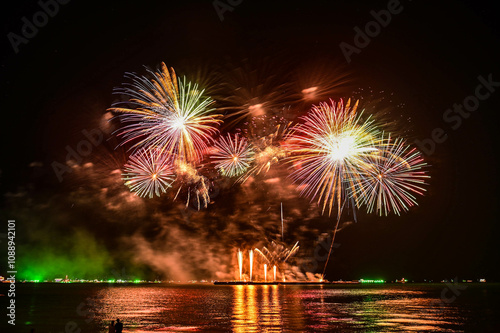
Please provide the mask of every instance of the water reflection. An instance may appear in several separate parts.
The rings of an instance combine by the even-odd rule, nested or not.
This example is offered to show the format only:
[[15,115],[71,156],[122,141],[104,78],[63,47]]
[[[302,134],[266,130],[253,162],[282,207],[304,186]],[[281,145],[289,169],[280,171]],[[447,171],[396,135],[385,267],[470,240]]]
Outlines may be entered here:
[[[407,332],[419,331],[445,332],[456,328],[456,324],[445,317],[450,318],[452,311],[449,306],[438,308],[435,298],[429,297],[425,291],[374,289],[333,289],[320,287],[304,288],[270,285],[240,285],[232,287],[234,292],[233,305],[232,327],[235,332],[262,332],[300,331],[327,332],[333,329],[346,332],[359,331],[403,331]],[[448,314],[444,317],[442,309],[447,309]]]
[[120,318],[131,329],[150,326],[157,327],[159,326],[156,318],[161,317],[168,317],[171,312],[176,306],[176,293],[172,293],[173,290],[167,288],[163,293],[158,293],[157,290],[149,288],[108,288],[100,291],[96,296],[96,312],[100,314],[100,320],[107,322]]
[[456,311],[452,305],[441,303],[438,299],[431,297],[424,291],[376,289],[371,290],[361,289],[326,289],[321,291],[315,290],[303,292],[300,296],[305,306],[306,315],[310,321],[309,330],[320,331],[329,331],[333,327],[345,332],[359,331],[410,332],[453,332],[457,327],[457,320],[450,320],[453,315],[457,316]]
[[213,288],[209,286],[140,287],[108,288],[100,290],[95,297],[96,313],[94,324],[99,324],[100,327],[119,317],[125,324],[127,331],[138,332],[177,332],[206,330],[211,331],[227,331],[229,322],[228,311],[231,309],[226,307],[232,297],[223,288]]
[[[232,320],[232,323],[234,332],[258,332],[260,328],[260,319],[264,317],[259,313],[259,309],[263,309],[268,307],[269,303],[269,299],[261,301],[263,306],[259,307],[257,306],[256,291],[257,286],[253,285],[238,285],[234,287],[234,305],[233,309],[234,313]],[[264,322],[267,324],[272,322],[265,320]]]
[[239,285],[234,287],[233,311],[232,324],[234,332],[281,332],[285,330],[303,331],[305,328],[305,321],[303,315],[304,308],[299,297],[295,297],[293,289],[282,286],[272,285]]
[[234,302],[232,324],[234,332],[257,332],[262,331],[267,332],[280,331],[281,323],[280,306],[277,286],[272,286],[238,285],[234,287]]
[[28,306],[19,308],[19,316],[24,323],[29,322],[40,332],[62,332],[67,322],[74,322],[82,332],[103,332],[111,320],[118,318],[124,321],[127,332],[177,332],[181,331],[240,332],[454,332],[488,325],[485,329],[475,329],[470,331],[492,331],[489,326],[497,324],[494,320],[485,321],[485,314],[498,312],[497,300],[500,295],[500,287],[489,287],[485,289],[469,287],[457,301],[448,304],[441,301],[442,285],[425,287],[413,286],[382,286],[376,287],[302,286],[252,285],[228,286],[198,285],[140,285],[118,286],[82,285],[56,285],[43,284],[35,286],[25,285],[20,287],[19,302]]

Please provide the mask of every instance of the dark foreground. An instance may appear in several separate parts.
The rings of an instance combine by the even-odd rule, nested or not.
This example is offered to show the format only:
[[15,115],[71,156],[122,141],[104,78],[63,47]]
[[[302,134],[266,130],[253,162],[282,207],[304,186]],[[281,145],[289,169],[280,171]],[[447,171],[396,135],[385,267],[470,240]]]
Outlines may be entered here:
[[[125,325],[125,332],[180,332],[193,331],[228,332],[258,332],[262,331],[287,332],[500,332],[500,325],[496,318],[499,311],[500,284],[474,284],[452,285],[438,284],[416,285],[311,285],[307,286],[289,285],[207,285],[132,284],[128,285],[112,284],[18,284],[16,296],[16,328],[7,324],[6,315],[2,314],[0,332],[29,332],[33,326],[36,333],[49,332],[106,332],[106,326],[110,320],[121,319]],[[0,294],[6,295],[6,285],[1,285]],[[1,296],[2,304],[6,304],[7,296]]]

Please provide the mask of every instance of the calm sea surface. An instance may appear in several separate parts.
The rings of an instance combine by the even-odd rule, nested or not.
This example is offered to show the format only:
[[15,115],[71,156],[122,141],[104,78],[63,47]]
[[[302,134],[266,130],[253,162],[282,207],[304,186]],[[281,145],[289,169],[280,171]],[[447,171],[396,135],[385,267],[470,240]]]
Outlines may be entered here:
[[1,285],[2,314],[0,332],[29,332],[33,326],[36,333],[53,332],[107,332],[106,324],[119,317],[125,324],[124,332],[187,332],[192,331],[233,332],[500,332],[500,284],[464,284],[459,286],[464,290],[453,291],[444,284],[369,285],[301,286],[234,286],[151,284],[108,285],[101,284],[24,284],[18,283],[16,298],[16,327],[9,326],[5,315],[7,302],[6,284]]

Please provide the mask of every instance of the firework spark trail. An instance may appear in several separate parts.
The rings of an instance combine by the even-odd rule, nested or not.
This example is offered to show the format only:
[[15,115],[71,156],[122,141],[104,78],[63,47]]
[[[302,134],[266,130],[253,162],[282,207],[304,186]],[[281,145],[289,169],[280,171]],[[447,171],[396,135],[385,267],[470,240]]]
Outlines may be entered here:
[[201,159],[202,155],[212,140],[212,136],[218,131],[216,127],[221,121],[218,115],[211,113],[214,109],[210,107],[213,102],[211,98],[203,96],[204,90],[200,90],[198,85],[177,78],[172,68],[170,72],[163,62],[160,72],[155,72],[148,70],[153,79],[133,74],[127,75],[133,82],[115,90],[118,93],[130,96],[130,104],[137,106],[133,108],[120,107],[116,105],[108,110],[122,114],[120,118],[125,125],[119,131],[118,135],[124,138],[123,144],[131,143],[133,148],[142,147],[155,147],[176,156],[184,161],[192,162]]
[[269,145],[264,148],[258,152],[255,156],[255,166],[249,171],[249,175],[254,175],[259,174],[262,172],[268,172],[272,164],[276,164],[281,158],[285,157],[285,152],[279,147]]
[[335,238],[338,230],[338,228],[340,221],[341,216],[340,213],[337,217],[337,221],[334,229],[333,230],[333,234],[330,248],[328,254],[327,259],[324,266],[322,275],[321,276],[321,280],[324,280],[326,272],[326,269],[328,265],[333,249],[334,245]]
[[210,200],[210,181],[204,176],[199,174],[198,170],[192,165],[179,160],[174,163],[175,168],[175,172],[177,176],[178,182],[181,184],[174,199],[175,200],[183,188],[186,188],[187,192],[186,208],[188,206],[191,198],[191,191],[195,196],[197,207],[199,211],[202,205],[206,209]]
[[283,204],[281,201],[281,240],[284,241],[284,231],[283,214]]
[[431,178],[422,170],[426,165],[420,153],[415,148],[411,148],[401,139],[391,140],[390,135],[383,143],[379,150],[378,154],[369,156],[368,159],[368,166],[363,170],[362,181],[355,188],[356,193],[360,198],[359,204],[366,205],[368,213],[376,212],[387,215],[392,211],[399,216],[401,210],[408,210],[412,206],[417,205],[416,198],[412,193],[423,195],[425,189],[421,186],[425,185],[425,179]]
[[253,264],[253,250],[249,250],[249,258],[250,272],[250,276],[249,277],[251,282],[252,280]]
[[175,179],[172,166],[169,160],[165,154],[161,154],[156,150],[141,150],[131,156],[128,162],[124,167],[124,172],[122,176],[125,183],[131,190],[141,197],[149,196],[151,199],[155,194],[159,197],[161,193],[165,193],[167,189],[171,187]]
[[287,262],[292,256],[296,254],[299,248],[298,243],[300,242],[296,242],[293,247],[289,249],[282,244],[273,241],[268,247],[263,247],[262,250],[256,248],[255,251],[269,264],[283,264]]
[[216,168],[222,175],[230,177],[239,176],[243,174],[249,167],[253,160],[254,153],[247,140],[243,137],[240,137],[237,133],[233,138],[229,133],[226,137],[222,137],[216,142],[214,147],[217,150],[211,157],[214,161]]
[[243,255],[241,251],[239,249],[238,251],[238,257],[239,273],[239,280],[242,281],[242,276],[243,260]]

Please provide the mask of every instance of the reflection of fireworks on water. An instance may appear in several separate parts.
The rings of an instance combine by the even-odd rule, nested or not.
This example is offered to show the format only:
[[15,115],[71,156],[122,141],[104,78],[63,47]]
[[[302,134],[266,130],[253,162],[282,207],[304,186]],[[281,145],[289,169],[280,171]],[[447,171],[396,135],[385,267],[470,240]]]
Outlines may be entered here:
[[138,196],[142,197],[149,196],[151,199],[155,193],[159,197],[161,193],[165,193],[175,179],[172,166],[164,154],[160,154],[157,150],[141,150],[131,156],[128,162],[124,167],[123,179],[132,192],[136,192]]
[[220,122],[218,115],[214,115],[210,106],[213,102],[211,98],[203,96],[204,91],[199,89],[197,84],[193,84],[177,78],[173,69],[171,73],[163,62],[161,71],[155,72],[148,70],[153,79],[133,74],[127,75],[132,79],[132,83],[116,90],[119,93],[130,96],[128,103],[136,106],[135,108],[119,107],[114,107],[109,110],[121,114],[120,118],[125,125],[118,134],[124,138],[123,144],[132,143],[134,147],[155,147],[187,161],[195,161],[200,159],[203,151],[207,148],[207,143],[212,141],[212,135],[217,132],[216,125]]
[[424,180],[430,177],[421,169],[426,166],[420,153],[415,148],[411,149],[402,139],[396,139],[393,143],[389,137],[380,148],[378,153],[368,156],[369,163],[363,171],[362,180],[355,189],[360,198],[360,204],[366,204],[368,213],[375,211],[382,215],[383,212],[386,216],[392,209],[398,216],[401,210],[407,210],[412,206],[417,204],[415,196],[411,193],[422,195],[425,190],[421,186],[425,184]]
[[237,134],[232,138],[230,134],[226,137],[221,137],[215,144],[216,152],[210,157],[215,160],[216,169],[223,175],[229,177],[238,176],[245,172],[248,168],[253,159],[253,151],[245,138],[241,137]]
[[292,153],[289,160],[294,162],[296,168],[291,175],[292,179],[303,187],[302,193],[318,201],[324,212],[327,207],[330,215],[333,207],[337,204],[339,216],[342,207],[342,203],[349,193],[354,185],[361,182],[361,176],[360,172],[366,165],[364,158],[376,151],[378,132],[371,119],[363,120],[357,113],[357,102],[351,109],[349,100],[345,106],[342,100],[340,102],[322,103],[318,106],[313,107],[309,114],[303,117],[304,123],[297,125],[287,139],[287,147]]

